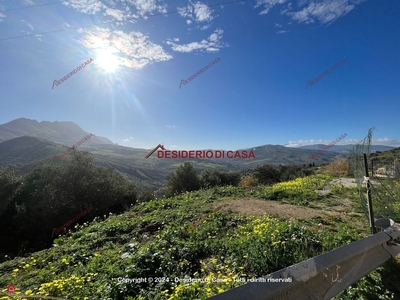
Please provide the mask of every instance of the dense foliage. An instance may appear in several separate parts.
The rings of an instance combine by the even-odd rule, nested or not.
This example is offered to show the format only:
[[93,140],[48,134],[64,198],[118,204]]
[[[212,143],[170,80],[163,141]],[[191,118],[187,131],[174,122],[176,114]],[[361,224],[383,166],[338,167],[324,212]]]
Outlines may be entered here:
[[277,167],[267,164],[260,166],[253,172],[255,178],[259,184],[268,185],[274,184],[280,182],[291,180],[299,177],[303,177],[308,176],[314,173],[314,170],[305,166],[295,165],[285,166],[281,166]]
[[200,189],[200,181],[197,175],[197,172],[191,164],[187,162],[183,163],[185,164],[180,165],[176,171],[171,173],[168,178],[167,187],[167,196],[170,196],[184,192],[190,191],[194,191]]
[[167,186],[164,194],[168,197],[184,192],[197,190],[201,188],[207,189],[217,186],[238,186],[242,183],[242,186],[272,185],[273,184],[307,176],[313,174],[314,170],[301,165],[281,166],[278,167],[266,164],[259,167],[245,176],[243,176],[238,172],[227,172],[216,170],[206,170],[202,172],[200,176],[197,176],[197,171],[188,161],[178,167],[178,169],[170,174],[167,179]]
[[206,170],[201,174],[200,179],[201,187],[206,189],[209,188],[217,186],[237,186],[239,185],[241,180],[241,176],[239,172],[224,172],[217,170]]
[[89,155],[83,152],[72,153],[72,159],[63,164],[55,163],[50,164],[40,163],[32,170],[25,174],[20,174],[15,168],[0,169],[0,229],[0,239],[10,241],[6,244],[2,244],[2,251],[9,253],[18,253],[18,251],[30,251],[42,249],[46,246],[51,245],[53,228],[58,228],[91,206],[93,206],[93,210],[79,220],[80,223],[96,215],[100,215],[111,212],[118,213],[136,203],[136,191],[134,185],[128,182],[120,175],[111,169],[95,167]]

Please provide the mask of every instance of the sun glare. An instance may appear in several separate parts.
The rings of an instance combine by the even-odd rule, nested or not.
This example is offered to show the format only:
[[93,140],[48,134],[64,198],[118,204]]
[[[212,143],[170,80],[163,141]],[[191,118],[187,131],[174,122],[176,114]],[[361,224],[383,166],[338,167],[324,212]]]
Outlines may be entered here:
[[103,49],[103,50],[98,51],[96,61],[100,68],[104,70],[104,71],[108,73],[113,72],[116,70],[119,65],[119,63],[117,57],[113,54],[111,50],[107,49]]

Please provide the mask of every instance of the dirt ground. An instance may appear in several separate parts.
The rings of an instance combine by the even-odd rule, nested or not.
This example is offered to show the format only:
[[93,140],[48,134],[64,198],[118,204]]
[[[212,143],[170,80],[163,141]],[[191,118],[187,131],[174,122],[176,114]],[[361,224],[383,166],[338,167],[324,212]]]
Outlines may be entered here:
[[250,216],[261,216],[266,213],[267,214],[284,219],[289,219],[290,217],[301,218],[310,218],[322,215],[322,211],[320,210],[310,208],[287,204],[282,204],[276,201],[254,199],[252,198],[241,198],[243,199],[232,200],[228,200],[223,203],[219,202],[215,207],[222,205],[221,211],[230,211]]
[[[288,219],[292,217],[300,219],[308,219],[314,217],[327,215],[337,215],[343,211],[347,212],[351,210],[351,201],[348,199],[340,199],[336,197],[332,197],[330,205],[322,204],[320,206],[306,207],[282,203],[276,201],[255,199],[253,198],[245,198],[233,200],[228,200],[216,203],[214,207],[222,206],[221,211],[230,211],[250,216],[261,216],[266,213],[267,214],[278,217],[282,219]],[[320,194],[326,194],[330,192],[330,184],[336,184],[340,182],[346,187],[355,187],[357,186],[354,179],[350,178],[340,178],[333,180],[326,185],[323,190],[316,191]]]
[[[307,219],[315,217],[323,217],[327,215],[335,216],[342,215],[344,211],[346,215],[345,217],[350,217],[356,215],[363,215],[358,213],[352,212],[352,204],[350,200],[345,198],[339,198],[335,196],[328,200],[331,201],[330,205],[323,203],[318,207],[303,207],[295,205],[287,204],[269,200],[263,200],[251,198],[246,198],[231,200],[225,200],[214,204],[218,210],[225,211],[230,211],[250,216],[261,216],[267,214],[282,219],[288,219],[292,217],[299,219]],[[357,187],[356,181],[352,178],[339,178],[331,180],[322,190],[316,191],[321,194],[325,194],[330,192],[330,184],[336,184],[340,182],[346,187]],[[363,225],[361,221],[355,221],[361,226],[368,226],[367,222]],[[400,224],[396,223],[393,225],[400,231]],[[400,254],[396,257],[400,259]]]

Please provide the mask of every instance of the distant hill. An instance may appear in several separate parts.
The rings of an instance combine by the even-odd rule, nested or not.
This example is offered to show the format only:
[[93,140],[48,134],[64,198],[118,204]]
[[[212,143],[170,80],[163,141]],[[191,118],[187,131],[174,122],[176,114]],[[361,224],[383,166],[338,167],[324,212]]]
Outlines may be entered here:
[[387,169],[393,168],[393,164],[395,159],[399,160],[400,158],[400,147],[396,148],[395,148],[388,151],[377,151],[374,153],[372,153],[370,159],[374,161],[374,169],[376,170],[377,168],[384,167],[389,168]]
[[[7,141],[18,137],[27,136],[40,138],[60,144],[68,146],[71,146],[89,134],[76,124],[72,122],[62,122],[54,121],[56,122],[43,121],[39,123],[38,121],[25,118],[19,118],[7,123],[0,125],[0,141]],[[99,137],[97,135],[84,143],[90,144],[114,144],[110,140],[104,137]]]
[[[106,167],[110,167],[124,174],[134,182],[139,187],[143,188],[156,189],[162,186],[169,173],[175,171],[178,166],[186,161],[190,161],[199,173],[207,169],[216,169],[224,171],[234,170],[237,171],[244,171],[253,169],[264,164],[283,165],[306,163],[307,157],[316,151],[301,149],[289,148],[278,145],[268,145],[250,148],[254,150],[256,158],[248,159],[157,159],[157,152],[147,159],[145,157],[151,149],[138,149],[120,146],[113,144],[90,144],[90,139],[77,148],[77,151],[88,151],[93,155],[95,163],[100,166]],[[62,153],[69,148],[72,144],[67,147],[44,139],[35,137],[24,136],[8,140],[0,143],[0,167],[4,167],[12,165],[21,170],[26,171],[32,168],[40,161],[51,162],[54,156]],[[325,152],[318,157],[315,161],[317,163],[328,162],[340,156],[340,154],[329,152]],[[71,158],[67,155],[61,159],[58,163],[62,163]]]
[[[326,151],[341,153],[348,155],[350,150],[351,150],[354,145],[334,145],[329,148]],[[373,153],[377,151],[387,151],[393,149],[395,149],[395,147],[388,146],[382,145],[372,145],[371,148],[371,153]],[[322,149],[328,145],[320,144],[315,144],[313,145],[309,145],[297,147],[295,148],[300,149],[306,149],[318,151]]]
[[[169,174],[185,161],[190,161],[199,173],[207,169],[217,169],[223,171],[238,171],[245,172],[266,164],[279,165],[306,164],[309,156],[314,154],[326,146],[321,144],[294,148],[278,145],[267,145],[252,147],[245,150],[253,150],[256,158],[246,159],[231,159],[227,158],[219,159],[157,159],[157,152],[147,159],[145,157],[152,149],[140,149],[121,146],[113,143],[108,139],[104,137],[93,136],[78,147],[76,151],[88,151],[93,155],[95,163],[100,166],[112,168],[127,176],[140,188],[156,189],[162,186]],[[62,153],[89,133],[73,122],[52,122],[44,121],[39,123],[35,120],[22,118],[0,125],[0,167],[15,166],[19,169],[25,171],[31,169],[40,161],[51,162],[54,156]],[[352,145],[334,145],[313,160],[316,164],[327,163],[338,158],[349,156],[349,151]],[[372,146],[373,151],[381,151],[394,148],[386,146]],[[70,158],[67,154],[58,163],[63,163]]]

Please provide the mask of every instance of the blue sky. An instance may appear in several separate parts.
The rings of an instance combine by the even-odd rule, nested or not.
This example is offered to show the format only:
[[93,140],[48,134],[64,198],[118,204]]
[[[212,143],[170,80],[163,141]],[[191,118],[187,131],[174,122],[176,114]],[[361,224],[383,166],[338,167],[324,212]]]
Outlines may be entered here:
[[[365,137],[369,128],[376,127],[374,144],[400,146],[399,126],[400,64],[400,1],[348,0],[297,1],[275,0],[250,0],[232,3],[225,1],[91,0],[36,1],[0,0],[0,124],[22,117],[44,121],[73,121],[88,132],[107,137],[120,145],[138,148],[152,148],[163,142],[167,149],[238,149],[270,144],[297,146],[321,143],[328,144],[346,132],[348,136],[337,145],[355,143]],[[53,80],[59,80],[90,58],[94,61],[52,90]],[[219,56],[220,61],[186,85],[179,86],[182,79],[187,79]],[[307,89],[307,83],[341,61],[346,56],[346,62]]]

